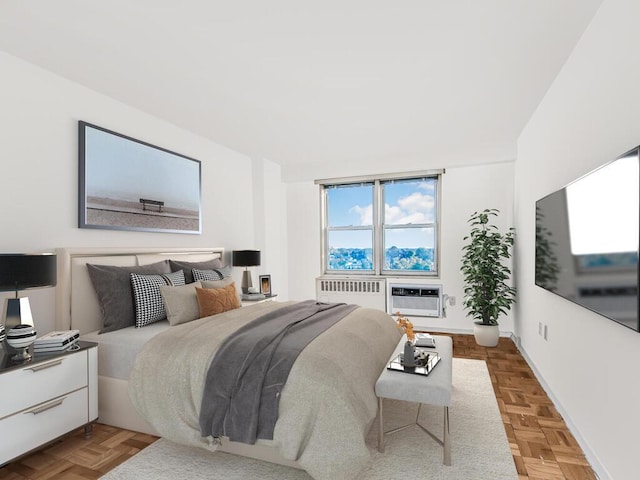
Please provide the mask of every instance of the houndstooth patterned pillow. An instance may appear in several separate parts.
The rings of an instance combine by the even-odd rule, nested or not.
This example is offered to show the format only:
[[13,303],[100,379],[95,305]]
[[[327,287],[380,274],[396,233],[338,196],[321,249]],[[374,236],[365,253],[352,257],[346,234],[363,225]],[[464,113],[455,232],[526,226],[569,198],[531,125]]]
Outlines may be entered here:
[[195,281],[200,281],[204,280],[209,281],[220,280],[223,278],[218,270],[206,270],[192,269],[192,274]]
[[143,275],[132,273],[130,275],[133,290],[135,305],[135,324],[137,328],[142,327],[158,321],[166,319],[166,314],[160,290],[160,286],[164,285],[175,286],[185,285],[184,271],[180,270],[169,274],[147,275]]
[[192,274],[195,281],[214,281],[223,279],[231,276],[231,267],[223,267],[219,269],[202,270],[196,269],[192,269]]
[[227,278],[231,276],[232,271],[231,267],[227,266],[214,270],[217,272],[221,275],[221,278]]

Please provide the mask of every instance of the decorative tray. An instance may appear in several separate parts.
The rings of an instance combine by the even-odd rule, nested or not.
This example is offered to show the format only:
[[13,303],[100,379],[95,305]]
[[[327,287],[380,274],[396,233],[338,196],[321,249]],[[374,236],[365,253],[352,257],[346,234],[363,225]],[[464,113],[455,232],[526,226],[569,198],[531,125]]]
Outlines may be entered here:
[[433,370],[440,360],[440,356],[438,352],[431,349],[426,349],[415,347],[415,357],[416,367],[403,366],[403,360],[404,354],[401,353],[393,358],[388,364],[387,369],[402,372],[427,376]]

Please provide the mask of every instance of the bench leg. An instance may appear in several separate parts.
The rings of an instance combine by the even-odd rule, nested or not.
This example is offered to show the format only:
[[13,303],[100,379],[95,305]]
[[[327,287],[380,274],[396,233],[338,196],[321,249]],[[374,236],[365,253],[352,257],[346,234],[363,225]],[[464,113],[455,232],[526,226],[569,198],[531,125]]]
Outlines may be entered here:
[[450,442],[449,419],[449,411],[448,406],[444,406],[444,422],[443,445],[443,464],[447,466],[451,466],[451,453]]
[[378,397],[379,417],[379,421],[378,444],[378,451],[382,453],[384,452],[384,432],[383,409],[383,402],[382,397]]
[[[416,425],[440,444],[443,446],[443,464],[447,466],[451,466],[450,426],[449,419],[449,406],[444,406],[444,423],[443,440],[439,439],[433,434],[418,422],[420,411],[422,405],[420,402],[415,423],[409,424],[386,432],[387,434],[391,434],[407,428]],[[383,454],[385,450],[384,441],[385,432],[384,430],[383,407],[383,399],[378,397],[379,418],[378,437],[378,451]]]

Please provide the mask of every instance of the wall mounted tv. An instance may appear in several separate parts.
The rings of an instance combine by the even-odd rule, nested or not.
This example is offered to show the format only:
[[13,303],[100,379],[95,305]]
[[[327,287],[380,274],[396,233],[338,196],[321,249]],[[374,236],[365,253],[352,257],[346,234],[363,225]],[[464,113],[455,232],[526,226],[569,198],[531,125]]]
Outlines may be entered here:
[[541,287],[632,329],[640,331],[638,295],[639,275],[638,269],[640,181],[639,164],[640,146],[536,202],[536,228],[535,283]]

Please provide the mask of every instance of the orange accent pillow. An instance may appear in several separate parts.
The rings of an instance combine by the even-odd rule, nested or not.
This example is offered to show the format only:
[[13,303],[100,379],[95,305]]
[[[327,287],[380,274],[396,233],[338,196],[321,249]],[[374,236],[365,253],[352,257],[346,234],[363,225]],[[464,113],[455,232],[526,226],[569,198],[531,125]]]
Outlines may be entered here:
[[236,291],[235,284],[231,284],[223,288],[210,289],[196,288],[196,292],[200,311],[200,318],[218,314],[223,312],[242,307]]

